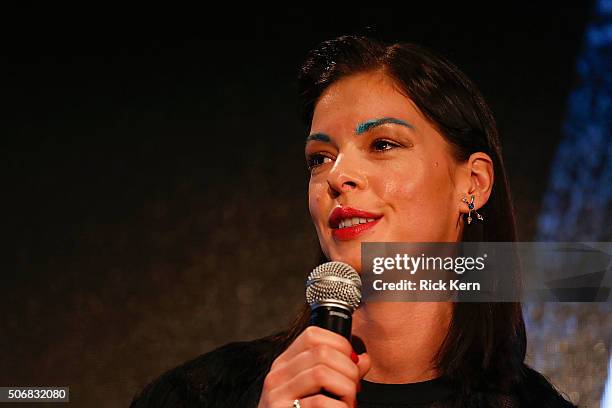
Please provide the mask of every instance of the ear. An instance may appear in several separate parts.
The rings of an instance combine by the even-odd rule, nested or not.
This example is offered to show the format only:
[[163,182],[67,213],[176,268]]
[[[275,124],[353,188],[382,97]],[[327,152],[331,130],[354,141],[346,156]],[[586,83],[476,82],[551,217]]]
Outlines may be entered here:
[[492,159],[486,153],[480,152],[476,152],[471,155],[466,162],[461,165],[462,170],[456,185],[458,190],[460,210],[461,213],[468,213],[468,208],[466,204],[460,200],[464,197],[469,200],[472,195],[475,196],[474,202],[476,210],[484,206],[489,199],[493,187],[494,177],[494,172]]

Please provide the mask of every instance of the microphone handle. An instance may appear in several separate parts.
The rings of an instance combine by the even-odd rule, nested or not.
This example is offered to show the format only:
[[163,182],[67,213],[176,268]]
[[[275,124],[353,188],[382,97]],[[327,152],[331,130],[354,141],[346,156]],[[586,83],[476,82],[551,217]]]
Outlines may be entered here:
[[[330,330],[345,337],[350,343],[351,339],[352,314],[345,309],[335,306],[318,306],[311,311],[311,315],[310,324],[319,327]],[[333,399],[340,400],[337,396],[323,389],[322,389],[320,393]]]
[[330,330],[341,335],[350,341],[351,339],[352,314],[344,308],[333,306],[324,305],[314,308],[311,313],[310,325],[314,325],[326,329]]

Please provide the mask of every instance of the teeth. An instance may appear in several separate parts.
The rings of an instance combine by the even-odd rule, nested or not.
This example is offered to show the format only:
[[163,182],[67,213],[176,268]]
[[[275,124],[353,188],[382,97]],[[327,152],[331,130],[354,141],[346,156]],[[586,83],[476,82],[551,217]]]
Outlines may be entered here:
[[342,219],[339,224],[337,228],[343,228],[348,227],[359,224],[363,224],[365,223],[375,221],[373,220],[375,219],[371,218],[351,217],[353,218]]

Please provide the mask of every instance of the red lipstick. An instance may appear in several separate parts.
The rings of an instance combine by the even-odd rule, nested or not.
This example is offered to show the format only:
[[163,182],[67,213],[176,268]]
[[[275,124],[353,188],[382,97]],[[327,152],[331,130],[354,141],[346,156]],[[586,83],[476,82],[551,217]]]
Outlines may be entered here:
[[[365,231],[376,225],[379,220],[382,216],[381,215],[348,207],[336,207],[329,216],[329,225],[332,230],[333,237],[339,240],[349,240],[356,237]],[[340,224],[343,220],[355,218],[359,218],[370,219],[371,221],[364,223],[359,223],[351,226],[340,228]]]

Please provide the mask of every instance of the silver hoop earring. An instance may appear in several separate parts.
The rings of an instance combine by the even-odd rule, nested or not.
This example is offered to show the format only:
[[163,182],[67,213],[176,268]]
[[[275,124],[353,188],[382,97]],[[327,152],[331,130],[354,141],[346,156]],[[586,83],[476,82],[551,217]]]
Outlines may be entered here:
[[467,223],[470,225],[473,219],[472,216],[472,211],[475,214],[477,219],[481,221],[484,221],[484,217],[477,212],[474,208],[475,206],[474,204],[475,196],[471,194],[471,198],[469,202],[468,201],[464,196],[461,200],[468,206],[468,210]]

